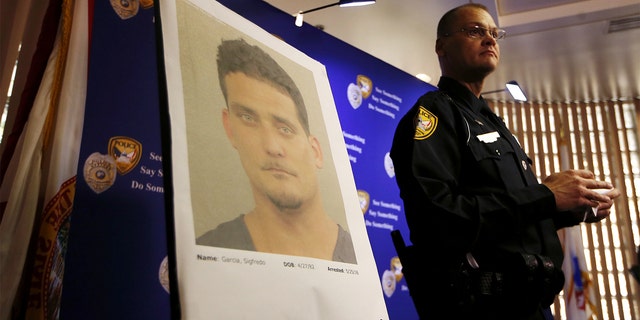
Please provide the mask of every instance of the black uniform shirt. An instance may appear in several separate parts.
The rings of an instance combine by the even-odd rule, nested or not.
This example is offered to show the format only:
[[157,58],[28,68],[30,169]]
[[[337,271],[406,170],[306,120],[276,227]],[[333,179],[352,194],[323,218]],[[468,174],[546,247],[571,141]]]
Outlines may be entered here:
[[501,120],[490,110],[483,99],[479,99],[465,87],[451,78],[442,77],[438,85],[439,90],[426,93],[399,122],[392,145],[391,154],[410,232],[410,241],[423,251],[432,268],[445,269],[457,266],[468,251],[473,253],[481,268],[498,270],[507,267],[502,265],[505,255],[522,252],[547,256],[553,260],[556,270],[561,268],[563,255],[556,229],[578,223],[556,211],[554,195],[547,187],[539,183],[531,167],[531,161]]

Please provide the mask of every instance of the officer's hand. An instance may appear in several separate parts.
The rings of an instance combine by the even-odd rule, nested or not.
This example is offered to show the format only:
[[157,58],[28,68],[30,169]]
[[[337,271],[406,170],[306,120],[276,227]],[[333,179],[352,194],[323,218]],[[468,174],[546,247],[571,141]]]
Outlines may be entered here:
[[[608,182],[595,180],[593,173],[587,170],[569,170],[558,173],[555,173],[544,179],[542,183],[552,191],[555,197],[556,203],[556,209],[559,211],[567,211],[584,213],[588,208],[598,207],[600,203],[603,203],[603,209],[608,210],[612,204],[612,199],[609,195],[598,193],[595,189],[613,189],[613,186]],[[620,192],[613,190],[613,194],[617,197]]]
[[592,223],[601,221],[609,216],[611,212],[610,210],[614,203],[614,199],[618,198],[621,194],[621,192],[615,188],[609,190],[604,193],[604,195],[608,196],[610,200],[605,202],[599,202],[595,215],[592,213],[592,209],[587,209],[590,210],[586,212],[589,213],[583,217],[583,221],[588,223]]

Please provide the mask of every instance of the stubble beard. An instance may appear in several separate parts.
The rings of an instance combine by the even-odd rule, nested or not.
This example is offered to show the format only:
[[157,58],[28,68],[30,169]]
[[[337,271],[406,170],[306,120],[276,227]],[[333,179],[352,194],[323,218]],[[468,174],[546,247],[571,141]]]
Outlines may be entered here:
[[302,198],[289,194],[285,193],[277,194],[273,194],[269,193],[267,196],[273,205],[281,211],[287,211],[296,210],[302,207]]

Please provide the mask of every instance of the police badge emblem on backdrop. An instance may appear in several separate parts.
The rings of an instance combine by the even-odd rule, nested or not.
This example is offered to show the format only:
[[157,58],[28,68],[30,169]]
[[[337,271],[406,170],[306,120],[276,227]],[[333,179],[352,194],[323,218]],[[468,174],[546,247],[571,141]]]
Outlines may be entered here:
[[85,161],[83,169],[83,174],[85,181],[88,185],[96,194],[100,194],[110,188],[115,182],[117,174],[124,175],[136,167],[140,160],[142,152],[142,144],[135,139],[123,136],[117,136],[110,138],[108,146],[108,154],[102,154],[98,152],[92,153]]
[[358,75],[356,78],[356,83],[349,83],[347,90],[347,97],[349,102],[354,109],[358,109],[361,105],[364,99],[366,99],[370,96],[372,92],[373,84],[371,79],[363,75]]
[[142,152],[142,144],[134,139],[132,138],[121,136],[117,136],[110,139],[108,148],[109,154],[115,159],[118,172],[123,175],[129,172],[139,163]]

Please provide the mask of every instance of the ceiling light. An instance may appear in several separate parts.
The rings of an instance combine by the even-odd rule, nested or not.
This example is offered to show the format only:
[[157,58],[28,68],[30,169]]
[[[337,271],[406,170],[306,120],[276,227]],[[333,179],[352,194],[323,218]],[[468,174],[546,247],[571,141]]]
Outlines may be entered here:
[[301,27],[303,24],[303,13],[301,12],[295,16],[295,25],[299,27]]
[[339,3],[340,7],[346,7],[363,6],[373,4],[375,3],[375,0],[340,0]]
[[428,75],[424,73],[419,73],[414,76],[421,80],[428,83],[431,81],[431,77]]
[[513,98],[514,99],[520,101],[527,101],[526,95],[520,86],[516,81],[513,80],[506,83],[506,89],[490,91],[484,92],[480,94],[482,95],[494,93],[498,93],[501,92],[508,91]]
[[509,92],[514,99],[520,101],[527,101],[526,95],[517,82],[512,80],[506,83],[506,87]]
[[299,11],[295,16],[295,26],[301,27],[303,23],[303,16],[304,14],[319,10],[338,5],[341,7],[350,7],[370,5],[375,3],[375,0],[341,0],[338,2],[334,3],[303,11]]

